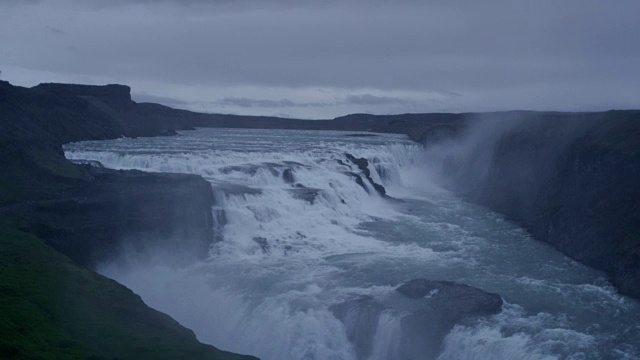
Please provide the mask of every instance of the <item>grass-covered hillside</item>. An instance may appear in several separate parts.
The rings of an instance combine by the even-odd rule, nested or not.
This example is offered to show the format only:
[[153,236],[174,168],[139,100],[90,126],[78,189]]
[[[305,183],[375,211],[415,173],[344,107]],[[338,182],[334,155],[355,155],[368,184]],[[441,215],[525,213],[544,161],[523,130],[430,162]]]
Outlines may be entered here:
[[[91,260],[114,251],[123,239],[161,238],[158,234],[180,233],[194,240],[193,248],[206,249],[211,236],[211,188],[202,178],[192,176],[94,170],[66,161],[61,145],[71,141],[114,138],[120,136],[162,135],[165,124],[150,122],[151,114],[142,115],[129,97],[129,88],[121,86],[101,87],[74,86],[63,88],[42,86],[30,89],[13,86],[6,82],[0,83],[0,359],[248,359],[252,358],[225,352],[199,342],[193,333],[169,317],[146,306],[140,297],[125,287],[90,270]],[[171,128],[181,129],[181,121],[174,121]]]

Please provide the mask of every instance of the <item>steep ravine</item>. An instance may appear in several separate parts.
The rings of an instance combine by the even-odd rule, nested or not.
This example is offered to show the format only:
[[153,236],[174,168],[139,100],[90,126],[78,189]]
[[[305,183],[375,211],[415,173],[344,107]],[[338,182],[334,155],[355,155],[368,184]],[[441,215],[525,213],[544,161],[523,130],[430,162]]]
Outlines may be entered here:
[[430,155],[437,160],[432,164],[442,175],[444,185],[456,191],[466,199],[485,206],[503,214],[525,227],[536,239],[549,243],[571,258],[607,273],[620,292],[640,298],[640,111],[613,112],[603,113],[567,114],[557,113],[514,113],[497,116],[476,116],[468,128],[441,141],[430,141],[430,128],[422,128],[422,141]]
[[[3,319],[0,323],[0,359],[209,359],[228,360],[254,358],[230,353],[199,342],[194,333],[166,315],[148,307],[138,296],[125,287],[90,270],[93,266],[123,251],[135,256],[147,256],[154,248],[175,253],[176,266],[206,255],[213,238],[211,209],[213,198],[211,185],[199,176],[175,174],[151,174],[134,171],[117,171],[74,164],[65,159],[61,145],[70,141],[117,138],[123,135],[162,135],[166,130],[164,125],[146,126],[125,86],[43,86],[27,89],[0,82],[0,249],[0,288]],[[171,128],[181,128],[177,120]]]
[[[147,307],[140,298],[122,286],[87,269],[124,248],[134,255],[148,253],[151,238],[160,243],[165,250],[181,252],[177,266],[202,254],[212,240],[211,187],[198,176],[124,172],[79,166],[66,160],[61,145],[74,141],[169,135],[195,127],[245,127],[352,130],[404,133],[429,145],[439,144],[440,155],[447,153],[447,146],[464,146],[444,167],[448,185],[467,199],[499,211],[526,227],[537,239],[548,242],[571,257],[608,273],[622,292],[640,298],[640,245],[639,175],[640,113],[632,111],[576,114],[548,113],[448,114],[414,114],[391,116],[354,115],[332,120],[318,121],[194,113],[154,104],[133,103],[127,86],[43,85],[28,89],[0,81],[0,226],[2,230],[0,285],[8,320],[0,324],[0,356],[7,358],[172,358],[233,359],[238,357],[199,343],[192,333],[161,313]],[[524,127],[509,126],[478,133],[472,125],[494,117],[517,118]],[[136,337],[131,337],[130,318],[137,322]],[[64,302],[56,297],[73,295],[74,302]],[[578,128],[556,126],[584,121]],[[132,340],[126,347],[113,347],[125,339]],[[92,336],[106,330],[107,337]],[[443,146],[442,139],[455,139]],[[182,240],[191,240],[185,250]],[[562,137],[567,130],[574,136]],[[98,298],[100,306],[91,306]]]

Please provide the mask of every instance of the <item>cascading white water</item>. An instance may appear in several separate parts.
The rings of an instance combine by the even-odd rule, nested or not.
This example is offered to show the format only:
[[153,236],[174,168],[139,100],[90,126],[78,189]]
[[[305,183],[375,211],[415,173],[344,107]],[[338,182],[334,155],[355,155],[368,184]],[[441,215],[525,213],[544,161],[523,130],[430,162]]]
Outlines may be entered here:
[[[640,334],[638,303],[617,295],[598,272],[585,268],[544,245],[530,239],[525,232],[495,214],[462,202],[428,181],[430,174],[421,166],[424,154],[420,147],[395,134],[370,137],[346,137],[345,133],[280,130],[201,129],[182,133],[177,137],[128,139],[70,144],[64,148],[69,159],[97,160],[109,168],[199,174],[212,183],[217,202],[214,208],[222,241],[212,244],[210,260],[181,269],[163,266],[161,261],[122,267],[104,263],[100,271],[132,288],[150,305],[167,313],[195,331],[200,340],[230,351],[253,354],[265,359],[402,359],[402,318],[406,313],[398,309],[395,287],[403,281],[415,278],[454,280],[500,294],[507,302],[501,314],[457,325],[444,340],[441,359],[631,358],[639,354],[634,337]],[[373,299],[382,307],[363,325],[337,318],[334,306],[360,298]],[[367,158],[372,181],[384,185],[391,199],[382,197],[356,166],[344,154]],[[354,340],[354,331],[366,336]],[[361,177],[363,184],[357,184],[355,174]],[[291,170],[292,179],[283,174]]]

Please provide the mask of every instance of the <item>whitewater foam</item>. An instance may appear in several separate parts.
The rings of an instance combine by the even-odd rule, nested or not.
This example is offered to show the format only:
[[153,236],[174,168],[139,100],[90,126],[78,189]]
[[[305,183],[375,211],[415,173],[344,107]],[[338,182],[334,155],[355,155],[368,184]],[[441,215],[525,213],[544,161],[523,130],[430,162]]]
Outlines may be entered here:
[[[564,257],[556,251],[531,239],[523,230],[488,210],[464,203],[434,184],[421,147],[396,134],[373,137],[345,137],[344,133],[279,130],[202,129],[180,133],[178,137],[126,139],[65,145],[65,154],[69,159],[99,161],[108,168],[200,174],[214,187],[216,227],[221,234],[212,245],[209,260],[184,268],[163,267],[161,259],[123,268],[117,263],[103,264],[98,270],[135,290],[151,306],[165,312],[195,331],[200,340],[230,351],[253,354],[263,359],[356,359],[366,353],[366,359],[400,359],[403,314],[393,310],[397,284],[413,278],[452,280],[498,293],[509,302],[500,314],[484,319],[471,319],[456,327],[446,336],[439,359],[491,359],[622,358],[639,355],[637,344],[640,305],[617,294],[600,274]],[[374,320],[377,329],[370,336],[371,348],[365,352],[349,339],[348,328],[331,310],[332,306],[364,297],[384,307]],[[393,200],[382,197],[365,182],[368,192],[354,180],[361,170],[347,159],[346,154],[367,159],[372,180],[384,186]],[[290,168],[293,184],[283,173]]]

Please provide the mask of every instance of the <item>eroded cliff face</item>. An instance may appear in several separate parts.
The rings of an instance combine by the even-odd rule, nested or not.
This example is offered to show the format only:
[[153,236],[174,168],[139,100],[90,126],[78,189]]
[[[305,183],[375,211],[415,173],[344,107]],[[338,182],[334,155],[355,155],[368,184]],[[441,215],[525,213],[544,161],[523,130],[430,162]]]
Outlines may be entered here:
[[88,266],[115,256],[120,251],[137,254],[159,248],[174,252],[181,261],[206,257],[213,236],[211,207],[214,201],[210,184],[198,176],[172,174],[156,174],[128,171],[117,171],[73,164],[64,157],[62,145],[72,141],[115,138],[124,135],[129,136],[142,133],[138,128],[143,127],[146,135],[161,135],[165,128],[159,125],[144,127],[147,119],[137,115],[137,104],[131,101],[129,86],[118,85],[97,86],[60,84],[42,84],[30,89],[15,87],[5,82],[0,82],[1,153],[0,163],[4,172],[0,176],[0,205],[17,207],[30,221],[30,229],[57,249],[80,264]]
[[47,92],[61,96],[97,97],[98,98],[109,101],[131,101],[131,89],[129,86],[116,84],[112,84],[100,86],[96,85],[72,84],[48,83],[43,83],[31,88],[34,90]]
[[[524,219],[534,236],[550,243],[569,256],[581,262],[606,272],[621,292],[640,298],[640,155],[636,149],[624,149],[614,146],[603,146],[588,136],[573,142],[561,156],[554,174],[539,200],[541,209],[539,218]],[[623,142],[633,141],[640,145],[639,132],[628,132]],[[615,131],[626,131],[622,128]]]
[[193,333],[165,315],[146,306],[139,297],[126,288],[87,269],[114,258],[129,258],[137,261],[150,259],[158,252],[170,253],[173,264],[163,264],[181,266],[208,255],[208,248],[213,240],[212,195],[211,185],[199,176],[110,170],[75,164],[65,159],[62,145],[71,141],[108,139],[123,136],[161,136],[169,123],[177,130],[186,125],[180,121],[169,122],[168,115],[154,123],[154,112],[146,112],[130,99],[129,87],[114,85],[104,87],[50,84],[27,89],[0,82],[0,292],[9,296],[1,305],[9,320],[0,324],[0,358],[46,358],[225,359],[255,359],[225,352],[198,342]]
[[133,260],[149,260],[155,256],[172,263],[168,265],[184,266],[207,257],[213,238],[212,206],[214,201],[211,185],[199,176],[178,174],[155,174],[136,171],[120,171],[93,168],[88,171],[94,180],[79,186],[58,199],[35,203],[27,212],[31,231],[80,265],[91,267],[119,258]]
[[443,185],[455,191],[468,200],[489,207],[524,226],[536,239],[547,242],[573,259],[606,272],[621,292],[640,298],[640,112],[628,111],[614,111],[605,113],[566,114],[560,113],[513,113],[496,116],[474,116],[472,123],[461,135],[453,135],[443,141],[430,142],[428,136],[424,137],[426,147],[434,160],[430,166],[440,174]]

